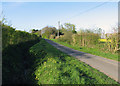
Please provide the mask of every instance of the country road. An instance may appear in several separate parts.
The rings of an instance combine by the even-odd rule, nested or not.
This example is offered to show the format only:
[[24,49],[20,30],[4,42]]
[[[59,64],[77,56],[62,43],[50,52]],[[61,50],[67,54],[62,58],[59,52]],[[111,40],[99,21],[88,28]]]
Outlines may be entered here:
[[119,82],[120,82],[120,77],[117,76],[120,76],[120,74],[118,74],[120,71],[118,73],[119,65],[118,67],[118,62],[113,60],[108,59],[98,56],[93,55],[79,51],[69,48],[59,44],[47,39],[45,39],[48,43],[52,45],[61,51],[68,54],[69,55],[74,57],[81,61],[82,61],[94,68],[95,68],[101,72],[102,72],[113,79]]

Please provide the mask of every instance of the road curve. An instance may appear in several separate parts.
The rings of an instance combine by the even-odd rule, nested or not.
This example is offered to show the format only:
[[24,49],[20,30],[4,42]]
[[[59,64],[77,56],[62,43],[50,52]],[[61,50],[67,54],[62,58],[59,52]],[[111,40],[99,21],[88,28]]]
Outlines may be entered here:
[[98,70],[102,72],[113,79],[119,82],[120,82],[120,77],[118,79],[118,76],[120,76],[120,75],[120,74],[118,74],[118,70],[119,68],[120,69],[118,65],[118,62],[113,60],[108,59],[98,56],[93,55],[79,51],[69,48],[59,44],[47,39],[45,39],[48,43],[52,45],[61,51],[68,54],[69,55],[75,57],[79,60],[84,62],[92,67],[97,69]]

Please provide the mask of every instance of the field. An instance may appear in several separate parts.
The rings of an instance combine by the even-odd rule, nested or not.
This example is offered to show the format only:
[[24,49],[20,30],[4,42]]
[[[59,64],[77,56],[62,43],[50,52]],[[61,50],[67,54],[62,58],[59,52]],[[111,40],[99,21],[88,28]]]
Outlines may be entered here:
[[79,61],[73,57],[69,56],[66,54],[58,50],[54,47],[49,44],[43,39],[40,42],[31,47],[29,51],[30,51],[31,55],[33,55],[36,59],[34,64],[33,67],[35,71],[34,70],[33,75],[35,75],[35,80],[37,80],[37,84],[69,84],[117,84],[117,82],[113,80],[104,74],[95,69],[84,63],[80,61]]
[[[107,40],[105,39],[99,39],[100,42],[107,42]],[[111,42],[111,40],[108,41]]]
[[[99,56],[103,57],[114,60],[118,61],[118,54],[113,54],[109,52],[105,52],[104,50],[102,51],[98,49],[100,48],[91,48],[85,47],[79,46],[81,47],[75,46],[73,46],[69,44],[58,40],[52,39],[51,40],[57,43],[61,44],[70,48],[84,52],[88,53]],[[100,46],[102,47],[102,43]]]

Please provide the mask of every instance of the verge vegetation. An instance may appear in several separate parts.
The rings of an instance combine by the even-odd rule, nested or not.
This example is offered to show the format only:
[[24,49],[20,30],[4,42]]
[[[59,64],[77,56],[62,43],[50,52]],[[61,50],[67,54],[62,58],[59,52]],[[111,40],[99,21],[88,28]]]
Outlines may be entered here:
[[95,48],[92,48],[81,46],[74,45],[74,46],[67,43],[63,42],[59,40],[54,39],[50,39],[53,41],[60,44],[73,49],[84,52],[88,53],[99,56],[103,57],[114,60],[119,61],[120,61],[120,59],[118,59],[118,54],[116,53],[117,54],[113,54],[109,52],[105,52],[105,50],[102,50],[102,52],[99,48],[93,47]]
[[[3,24],[1,24],[2,28],[2,83],[3,85],[14,84],[31,84],[35,85],[46,84],[118,84],[118,83],[109,77],[95,69],[84,63],[80,61],[79,61],[73,57],[69,56],[66,54],[58,50],[54,47],[49,44],[43,39],[38,37],[39,35],[40,37],[39,32],[41,35],[41,31],[38,32],[37,35],[23,31],[18,31],[11,27],[7,25]],[[75,30],[75,26],[71,24],[65,24],[66,27],[69,28],[69,25],[74,27],[74,28],[66,30],[64,28],[61,30],[61,34],[64,34],[66,37],[71,35],[77,34],[77,32]],[[56,30],[55,28],[45,27],[51,29],[46,31],[48,32],[44,32],[43,37],[48,38],[55,38],[57,34],[56,35]],[[71,38],[70,38],[66,40],[69,42],[67,43],[71,43]],[[37,32],[37,30],[32,30],[33,32]],[[82,44],[86,45],[86,41]],[[68,32],[69,32],[69,34],[65,34]],[[50,32],[51,30],[52,32],[52,33]],[[99,41],[94,41],[97,42]],[[63,33],[62,31],[63,29]],[[49,32],[49,36],[48,34]]]
[[33,70],[32,69],[32,65],[34,61],[34,57],[31,56],[28,51],[30,47],[37,43],[38,41],[39,43],[39,39],[36,35],[28,33],[24,31],[17,31],[13,28],[7,25],[3,24],[2,25],[2,85],[17,84],[28,84],[35,83],[34,78],[35,77],[31,75],[31,74]]
[[[62,26],[61,24],[59,30],[55,30],[55,28],[46,27],[41,30],[42,31],[41,35],[43,38],[50,39],[56,39],[56,42],[58,42],[75,49],[88,53],[104,57],[118,61],[118,55],[120,51],[120,37],[118,37],[118,32],[117,28],[113,28],[113,33],[105,33],[105,31],[100,28],[96,28],[92,29],[91,28],[87,29],[79,29],[79,31],[76,31],[76,28],[74,24],[66,23],[65,22]],[[38,31],[35,33],[38,34]],[[119,60],[120,62],[120,59]]]
[[30,53],[36,57],[36,59],[35,63],[33,67],[35,71],[34,73],[36,77],[37,82],[39,85],[42,84],[117,84],[117,82],[113,80],[104,74],[95,69],[84,63],[80,61],[79,61],[73,57],[69,56],[66,54],[60,51],[46,42],[45,40],[41,40],[41,41],[30,48]]

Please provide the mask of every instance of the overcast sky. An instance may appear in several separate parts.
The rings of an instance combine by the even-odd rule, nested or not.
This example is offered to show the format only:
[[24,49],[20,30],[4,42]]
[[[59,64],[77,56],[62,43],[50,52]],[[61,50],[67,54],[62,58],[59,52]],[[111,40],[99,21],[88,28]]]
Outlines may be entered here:
[[48,25],[49,26],[56,26],[54,27],[58,28],[58,22],[59,20],[61,24],[67,23],[71,23],[76,25],[77,30],[79,30],[81,28],[94,28],[98,27],[104,29],[106,33],[112,32],[112,28],[116,26],[118,22],[118,3],[116,2],[105,2],[107,3],[101,2],[4,2],[3,1],[2,6],[3,13],[9,22],[18,30],[23,30],[28,31],[31,29],[39,29],[39,30]]

